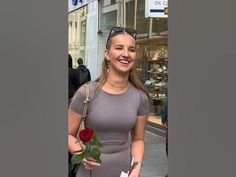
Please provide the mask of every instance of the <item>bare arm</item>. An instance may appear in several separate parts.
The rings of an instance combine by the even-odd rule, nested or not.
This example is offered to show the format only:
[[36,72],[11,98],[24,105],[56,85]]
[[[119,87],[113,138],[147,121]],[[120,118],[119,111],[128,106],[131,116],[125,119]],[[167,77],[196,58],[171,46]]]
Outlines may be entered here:
[[[144,139],[146,124],[148,116],[149,115],[144,115],[146,116],[139,116],[137,117],[137,121],[134,128],[133,129],[132,134],[131,151],[131,152],[134,157],[134,162],[142,162],[144,153]],[[140,173],[141,167],[141,163],[137,163],[139,164],[135,166],[131,173],[129,177],[138,177]]]
[[[79,154],[82,152],[82,148],[79,142],[78,143],[76,137],[78,129],[80,126],[82,120],[82,116],[75,112],[71,110],[69,110],[68,113],[68,147],[69,151],[73,154]],[[100,164],[95,162],[94,159],[90,158],[86,158],[88,159],[83,159],[83,165],[84,165],[86,169],[92,169],[96,167],[100,166]]]
[[69,110],[68,113],[68,146],[69,152],[73,154],[74,152],[79,151],[82,149],[79,143],[78,143],[76,138],[77,132],[82,120],[82,116],[75,112],[71,110]]

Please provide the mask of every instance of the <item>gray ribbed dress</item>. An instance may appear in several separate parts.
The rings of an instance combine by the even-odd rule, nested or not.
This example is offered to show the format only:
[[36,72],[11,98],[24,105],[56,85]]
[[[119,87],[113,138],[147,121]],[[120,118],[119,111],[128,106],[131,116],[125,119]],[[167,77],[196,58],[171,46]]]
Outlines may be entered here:
[[[148,98],[144,92],[138,90],[130,83],[127,91],[121,94],[111,94],[106,92],[102,90],[95,96],[94,95],[96,88],[96,83],[94,82],[89,83],[89,87],[91,95],[91,100],[89,104],[88,112],[88,116],[86,120],[86,126],[94,130],[94,131],[102,145],[101,152],[102,152],[101,157],[102,162],[100,167],[98,167],[92,170],[92,177],[119,177],[121,172],[122,171],[126,171],[129,169],[131,156],[130,153],[130,131],[134,126],[136,122],[137,116],[142,115],[148,115],[149,111],[149,102]],[[82,115],[83,109],[83,103],[85,96],[85,87],[80,87],[73,98],[70,107],[70,109]],[[86,170],[83,165],[80,165],[76,177],[89,177],[89,170]]]

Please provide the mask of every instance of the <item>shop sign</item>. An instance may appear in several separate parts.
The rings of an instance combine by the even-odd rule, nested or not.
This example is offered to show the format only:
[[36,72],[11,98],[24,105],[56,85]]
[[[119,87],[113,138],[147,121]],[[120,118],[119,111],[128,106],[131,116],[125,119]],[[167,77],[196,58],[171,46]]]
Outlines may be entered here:
[[168,16],[168,0],[145,0],[145,18],[150,17],[167,18]]
[[68,0],[68,12],[74,11],[75,10],[85,5],[86,5],[91,2],[96,1],[94,0]]
[[78,4],[78,2],[82,3],[82,0],[71,0],[73,5],[74,5],[74,6]]

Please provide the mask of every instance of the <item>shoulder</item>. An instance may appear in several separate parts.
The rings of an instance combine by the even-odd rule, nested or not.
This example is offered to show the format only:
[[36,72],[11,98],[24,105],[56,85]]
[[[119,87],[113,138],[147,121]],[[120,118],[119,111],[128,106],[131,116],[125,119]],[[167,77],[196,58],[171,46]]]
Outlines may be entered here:
[[138,110],[137,115],[139,116],[148,115],[149,113],[149,97],[146,92],[145,92],[141,89],[139,89],[132,85],[131,88],[132,92],[135,93],[136,98],[137,102]]
[[130,87],[131,91],[136,93],[137,94],[141,97],[147,99],[149,99],[149,97],[146,92],[145,92],[141,89],[136,88],[132,83],[130,83]]
[[75,72],[75,69],[73,68],[69,68],[69,72]]
[[140,94],[140,100],[141,104],[149,104],[149,96],[147,95],[148,94],[143,91],[144,90],[139,90]]
[[86,83],[81,86],[78,91],[83,93],[84,96],[85,94],[86,87],[88,90],[91,98],[93,98],[94,97],[98,88],[98,82],[94,81],[90,81]]
[[78,66],[75,70],[76,72],[77,70],[77,72],[81,70],[82,69]]
[[94,81],[90,81],[82,85],[84,86],[88,86],[90,90],[91,88],[92,90],[95,89],[97,89],[98,85],[98,82]]
[[98,87],[98,83],[95,81],[90,81],[84,84],[79,87],[78,92],[84,92],[86,87],[90,89],[88,90],[93,90],[97,88]]

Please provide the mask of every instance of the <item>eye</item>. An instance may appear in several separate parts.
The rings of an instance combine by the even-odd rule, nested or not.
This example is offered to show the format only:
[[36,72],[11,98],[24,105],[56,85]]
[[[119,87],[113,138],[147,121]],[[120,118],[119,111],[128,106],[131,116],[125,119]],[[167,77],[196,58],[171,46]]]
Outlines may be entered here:
[[122,47],[117,47],[114,49],[118,50],[122,50]]
[[134,48],[130,48],[129,51],[132,52],[136,52],[136,49]]

